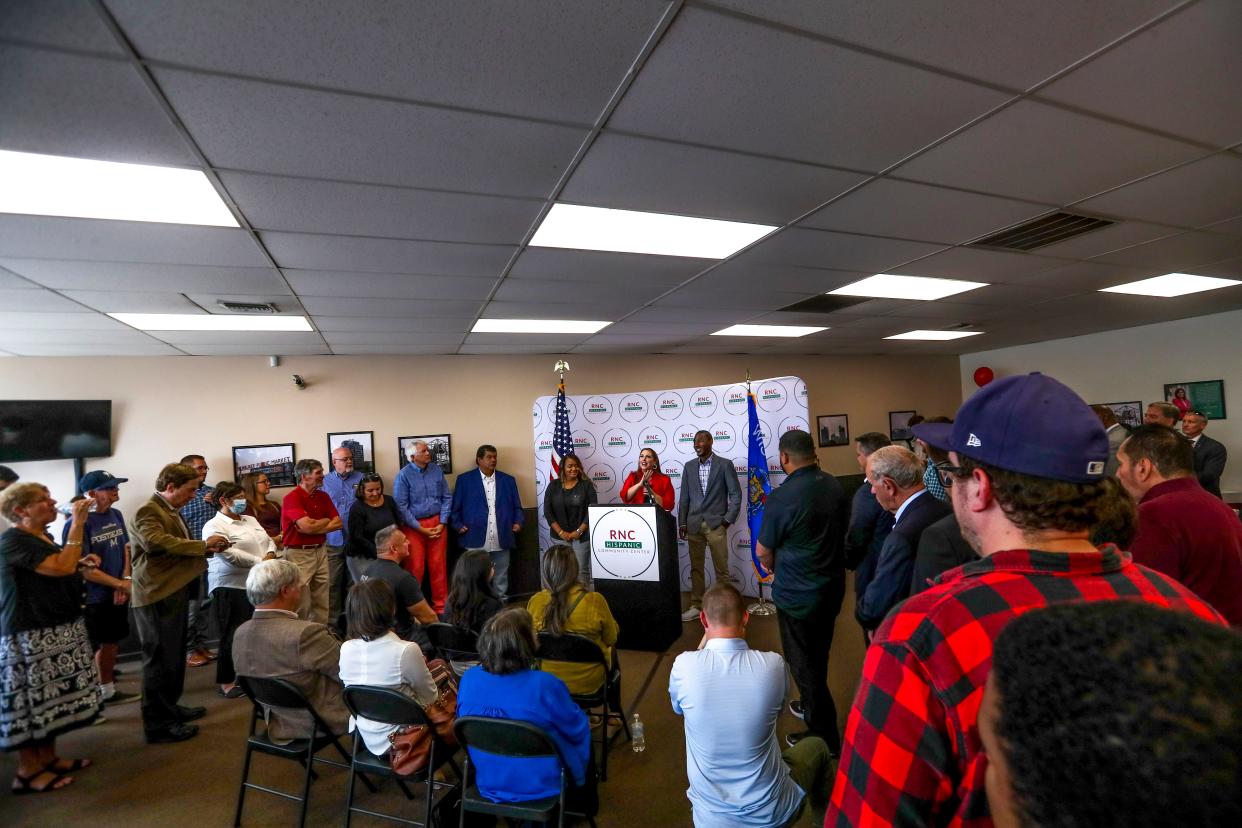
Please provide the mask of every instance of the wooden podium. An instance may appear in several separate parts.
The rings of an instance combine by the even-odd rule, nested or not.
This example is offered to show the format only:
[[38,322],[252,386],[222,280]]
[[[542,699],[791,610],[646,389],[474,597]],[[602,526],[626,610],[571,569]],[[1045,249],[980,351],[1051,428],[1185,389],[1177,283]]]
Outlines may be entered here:
[[604,596],[620,628],[618,648],[664,652],[681,636],[682,627],[676,520],[666,511],[654,505],[607,504],[589,506],[592,570],[596,591]]

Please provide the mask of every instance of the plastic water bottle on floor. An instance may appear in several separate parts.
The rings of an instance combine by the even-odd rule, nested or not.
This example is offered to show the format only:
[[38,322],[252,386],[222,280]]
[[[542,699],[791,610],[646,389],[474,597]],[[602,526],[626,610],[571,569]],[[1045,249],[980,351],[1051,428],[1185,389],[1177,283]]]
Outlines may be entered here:
[[645,751],[645,736],[644,725],[640,718],[638,713],[634,713],[631,722],[632,750],[637,753]]

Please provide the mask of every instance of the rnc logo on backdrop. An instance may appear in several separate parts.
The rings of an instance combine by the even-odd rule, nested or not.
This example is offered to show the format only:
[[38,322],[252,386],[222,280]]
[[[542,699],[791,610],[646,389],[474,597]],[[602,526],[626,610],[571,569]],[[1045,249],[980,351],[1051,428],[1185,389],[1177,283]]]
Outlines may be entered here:
[[533,422],[536,427],[540,424],[542,417],[542,409],[537,402],[532,409],[532,416]]
[[607,455],[616,458],[623,458],[630,454],[632,445],[629,433],[620,428],[613,428],[604,433],[602,440],[602,445]]
[[690,407],[693,414],[698,417],[708,417],[714,414],[718,404],[716,392],[708,388],[700,388],[691,395]]
[[576,431],[571,436],[573,450],[580,460],[584,460],[592,455],[595,449],[595,438],[590,432],[584,431]]
[[584,416],[588,422],[595,424],[601,424],[611,417],[613,410],[611,402],[604,397],[599,396],[595,396],[588,399],[584,405]]
[[637,422],[645,418],[648,408],[646,400],[641,395],[628,395],[622,398],[619,407],[619,412],[622,418],[629,422]]
[[795,384],[794,398],[798,401],[804,403],[808,402],[808,390],[805,381],[798,379]]
[[778,382],[769,382],[761,385],[756,396],[759,407],[768,412],[773,412],[781,409],[785,404],[787,397],[787,393],[783,385]]
[[[572,398],[566,396],[566,408],[569,421],[572,423],[576,417],[577,409],[576,404]],[[555,423],[556,413],[557,399],[554,395],[549,401],[546,408],[548,418]]]
[[792,416],[784,419],[779,426],[778,433],[782,435],[790,431],[797,430],[805,431],[809,433],[809,426],[805,419],[799,416]]
[[699,429],[693,425],[687,424],[679,427],[675,430],[673,440],[675,448],[683,454],[690,454],[694,453],[694,439]]
[[713,451],[718,452],[725,452],[730,451],[735,447],[736,441],[736,435],[732,426],[725,422],[719,422],[712,426],[710,432],[713,438]]
[[605,464],[597,464],[592,466],[588,473],[589,477],[595,486],[598,492],[610,493],[615,484],[615,474],[612,468]]
[[667,445],[667,437],[662,428],[651,426],[642,431],[639,440],[639,449],[649,448],[659,453],[663,452]]
[[728,413],[734,415],[746,415],[748,406],[746,388],[741,385],[737,385],[730,388],[725,394],[723,406]]
[[670,478],[675,490],[679,487],[683,471],[683,465],[679,461],[673,460],[665,460],[662,465],[662,470],[664,474]]
[[658,417],[665,420],[671,420],[675,419],[681,415],[683,410],[684,405],[681,396],[674,392],[665,392],[657,395],[655,406],[655,412]]
[[536,451],[540,454],[545,454],[551,451],[553,447],[553,437],[549,432],[543,432],[536,439]]

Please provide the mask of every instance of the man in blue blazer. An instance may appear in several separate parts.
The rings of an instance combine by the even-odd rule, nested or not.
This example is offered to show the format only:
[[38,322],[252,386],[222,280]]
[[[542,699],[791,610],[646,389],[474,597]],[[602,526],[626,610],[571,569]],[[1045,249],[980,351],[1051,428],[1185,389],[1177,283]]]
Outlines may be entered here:
[[705,586],[704,569],[706,547],[711,547],[716,582],[729,582],[727,529],[738,518],[741,502],[741,493],[736,471],[731,461],[712,454],[713,437],[707,430],[699,430],[694,437],[695,458],[686,463],[683,471],[679,503],[679,536],[688,542],[691,571],[691,596],[689,608],[683,613],[683,621],[698,620]]
[[493,445],[480,445],[476,453],[477,469],[458,475],[452,502],[450,524],[457,529],[461,546],[469,550],[477,549],[489,552],[495,569],[492,583],[503,603],[507,598],[508,573],[511,550],[516,546],[515,534],[521,530],[524,523],[524,515],[514,476],[497,471],[497,450]]

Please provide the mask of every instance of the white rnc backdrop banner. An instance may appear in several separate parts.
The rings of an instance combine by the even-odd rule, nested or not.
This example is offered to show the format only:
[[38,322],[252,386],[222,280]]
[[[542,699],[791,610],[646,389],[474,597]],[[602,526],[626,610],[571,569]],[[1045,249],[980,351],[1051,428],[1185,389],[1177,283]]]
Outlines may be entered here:
[[[744,501],[737,521],[729,528],[730,571],[745,595],[758,595],[758,586],[750,557],[750,540],[745,518],[745,494],[747,487],[747,397],[744,383],[728,385],[586,396],[566,396],[574,449],[597,491],[599,504],[619,503],[621,485],[628,473],[636,469],[639,450],[650,447],[660,456],[662,471],[670,477],[680,505],[683,464],[694,457],[693,440],[695,432],[708,429],[714,437],[714,453],[733,462]],[[753,382],[771,485],[778,486],[786,477],[778,462],[777,442],[780,434],[796,428],[810,432],[806,383],[798,377],[781,377]],[[535,474],[541,550],[552,544],[550,530],[543,515],[543,498],[552,474],[551,455],[556,412],[556,395],[538,397],[532,411],[536,463]],[[688,549],[684,541],[679,543],[679,562],[683,592],[690,589]],[[705,566],[707,585],[714,581],[709,549]]]

